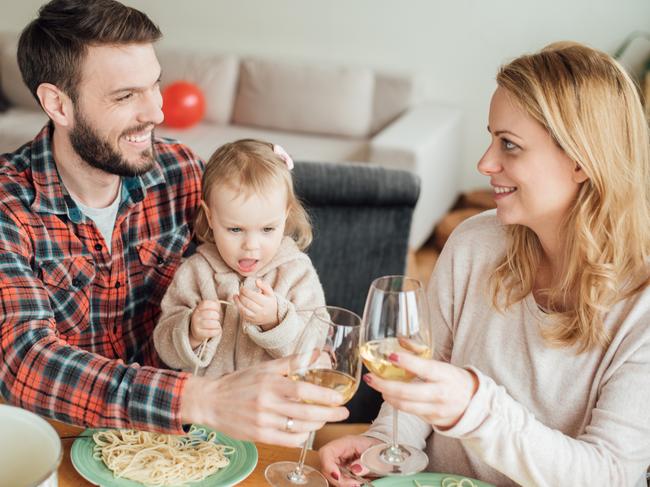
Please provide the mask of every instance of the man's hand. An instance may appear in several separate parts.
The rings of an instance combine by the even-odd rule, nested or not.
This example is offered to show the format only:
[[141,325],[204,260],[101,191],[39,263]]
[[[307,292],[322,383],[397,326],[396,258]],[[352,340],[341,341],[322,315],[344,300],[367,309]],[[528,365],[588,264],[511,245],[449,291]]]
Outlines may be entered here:
[[[348,410],[341,406],[342,398],[338,392],[308,383],[293,381],[286,377],[292,357],[285,357],[232,373],[215,380],[192,376],[187,381],[181,401],[181,418],[184,423],[204,424],[235,438],[293,447],[300,446],[307,438],[309,432],[320,428],[327,422],[344,420],[348,415]],[[287,426],[289,418],[293,420],[288,431]]]
[[206,339],[221,336],[222,332],[221,321],[221,306],[218,302],[210,300],[205,300],[200,302],[196,309],[192,312],[189,338],[190,344],[193,349],[197,347]]
[[259,326],[265,331],[269,330],[278,325],[278,309],[276,296],[272,288],[266,283],[259,279],[255,282],[260,292],[242,288],[239,296],[235,296],[234,299],[239,309],[241,315],[248,321]]

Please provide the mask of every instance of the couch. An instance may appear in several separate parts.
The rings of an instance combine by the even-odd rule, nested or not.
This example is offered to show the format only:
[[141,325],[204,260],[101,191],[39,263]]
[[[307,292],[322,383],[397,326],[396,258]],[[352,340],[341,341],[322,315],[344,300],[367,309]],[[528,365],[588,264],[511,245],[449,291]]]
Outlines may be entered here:
[[[421,179],[420,199],[414,213],[409,246],[416,250],[428,239],[435,224],[453,204],[458,192],[460,133],[460,112],[452,107],[421,100],[420,84],[414,76],[382,72],[368,68],[321,63],[315,61],[301,62],[243,56],[207,51],[186,51],[159,47],[158,54],[163,73],[162,88],[173,81],[188,80],[201,88],[206,100],[206,114],[200,123],[188,129],[159,128],[156,133],[179,139],[207,159],[215,148],[228,141],[248,137],[258,138],[283,145],[297,161],[357,162],[410,171]],[[47,119],[22,82],[16,60],[16,35],[5,33],[0,36],[0,97],[8,100],[9,108],[0,114],[0,153],[13,150],[34,136]]]
[[[296,192],[304,203],[310,215],[314,231],[314,241],[307,251],[322,281],[327,304],[345,308],[362,315],[367,293],[371,283],[376,278],[384,275],[405,274],[410,222],[418,197],[420,187],[418,178],[410,172],[352,163],[310,163],[296,162],[294,173]],[[356,394],[347,405],[350,415],[345,422],[358,423],[370,422],[376,417],[381,403],[381,396],[362,381]]]

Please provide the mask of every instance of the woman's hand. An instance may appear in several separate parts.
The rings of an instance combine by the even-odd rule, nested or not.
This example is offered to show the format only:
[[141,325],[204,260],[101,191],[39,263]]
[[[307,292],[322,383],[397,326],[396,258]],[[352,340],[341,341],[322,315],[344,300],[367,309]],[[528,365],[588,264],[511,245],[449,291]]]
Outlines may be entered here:
[[234,297],[235,302],[244,318],[249,322],[259,326],[265,331],[275,327],[278,323],[278,304],[273,289],[266,283],[260,279],[257,279],[256,284],[260,292],[248,289],[242,288],[239,295]]
[[473,372],[441,361],[420,358],[408,353],[392,353],[389,358],[393,363],[413,373],[420,379],[409,383],[382,379],[374,374],[366,374],[363,378],[370,386],[381,393],[385,401],[397,409],[420,417],[430,424],[442,429],[452,428],[462,417],[478,387],[478,379]]
[[359,486],[359,482],[343,474],[339,467],[344,465],[355,474],[360,476],[365,475],[368,471],[359,461],[361,454],[366,450],[374,445],[382,443],[380,440],[364,436],[345,436],[332,441],[328,443],[319,449],[319,454],[321,466],[321,470],[331,484],[346,487]]
[[193,349],[199,346],[203,340],[221,336],[222,332],[221,321],[221,306],[218,302],[210,300],[202,300],[192,313],[191,318],[189,339],[190,344]]
[[235,438],[293,447],[300,446],[307,438],[309,432],[319,429],[327,422],[341,421],[349,415],[347,409],[339,405],[343,399],[338,392],[302,381],[293,381],[286,377],[292,357],[285,357],[232,373],[215,380],[192,376],[187,381],[181,397],[181,418],[183,422],[204,424]]

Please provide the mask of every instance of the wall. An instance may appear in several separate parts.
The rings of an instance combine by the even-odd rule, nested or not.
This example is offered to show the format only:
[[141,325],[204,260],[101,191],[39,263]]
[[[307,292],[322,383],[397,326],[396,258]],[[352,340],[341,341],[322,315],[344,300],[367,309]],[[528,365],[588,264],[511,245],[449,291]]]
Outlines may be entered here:
[[[230,0],[124,0],[129,4],[146,12],[160,25],[165,35],[164,44],[230,51],[242,54],[266,54],[289,58],[334,61],[416,72],[425,80],[427,97],[460,106],[465,114],[462,180],[462,190],[485,185],[485,179],[476,172],[475,165],[489,140],[486,129],[489,100],[495,86],[494,78],[498,65],[522,53],[533,51],[554,40],[573,39],[613,53],[629,33],[636,30],[650,30],[650,2],[643,0],[465,0],[443,2],[439,0]],[[18,30],[34,16],[41,0],[3,0],[0,30]]]

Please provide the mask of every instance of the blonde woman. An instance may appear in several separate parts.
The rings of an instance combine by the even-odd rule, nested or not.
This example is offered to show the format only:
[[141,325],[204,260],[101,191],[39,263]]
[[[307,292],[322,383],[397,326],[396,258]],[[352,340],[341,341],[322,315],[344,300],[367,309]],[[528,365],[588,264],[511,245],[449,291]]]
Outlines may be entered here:
[[180,266],[161,303],[161,316],[154,332],[154,342],[161,359],[171,367],[199,373],[212,378],[291,354],[297,340],[314,308],[325,304],[324,292],[310,259],[302,250],[311,243],[312,233],[307,214],[294,192],[291,172],[293,161],[280,145],[249,139],[244,139],[221,146],[208,161],[202,181],[202,199],[195,226],[196,237],[202,242],[195,254]]
[[408,354],[393,354],[389,359],[418,375],[422,382],[389,382],[371,374],[364,379],[385,397],[385,405],[365,436],[340,438],[322,448],[320,454],[324,473],[337,485],[353,485],[357,482],[343,475],[338,466],[347,463],[355,473],[365,473],[358,456],[370,446],[389,438],[392,405],[402,411],[399,430],[401,441],[427,449],[430,471],[464,474],[502,486],[520,485],[645,485],[644,474],[650,462],[650,301],[648,262],[650,243],[648,128],[636,88],[620,66],[606,54],[575,43],[557,43],[533,55],[523,56],[500,68],[489,114],[490,145],[478,164],[479,171],[489,178],[498,208],[464,222],[450,238],[433,273],[429,290],[435,328],[436,360],[423,360]]

